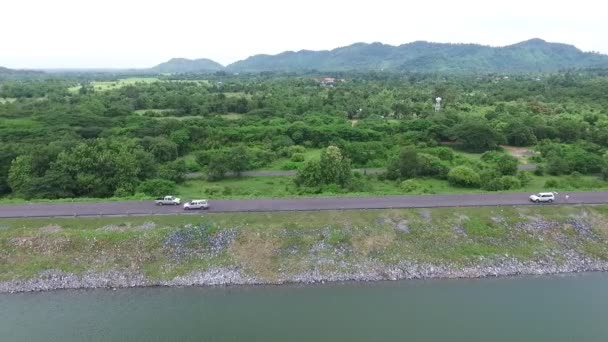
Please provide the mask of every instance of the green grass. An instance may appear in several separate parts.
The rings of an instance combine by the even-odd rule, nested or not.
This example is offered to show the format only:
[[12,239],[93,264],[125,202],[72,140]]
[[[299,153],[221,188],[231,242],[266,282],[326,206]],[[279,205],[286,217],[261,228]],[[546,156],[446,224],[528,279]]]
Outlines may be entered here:
[[17,101],[17,98],[0,98],[0,104],[11,103]]
[[226,97],[231,98],[245,98],[249,99],[253,96],[252,95],[244,93],[245,92],[225,92],[223,93]]
[[[288,158],[280,158],[260,169],[262,170],[275,171],[286,170],[285,165],[291,162]],[[320,155],[323,149],[307,149],[304,154],[305,162],[312,159],[316,159],[320,158]],[[297,163],[301,165],[303,162]]]
[[[608,206],[576,207],[535,207],[454,208],[301,212],[242,213],[135,217],[0,219],[0,280],[31,278],[48,269],[79,273],[87,271],[128,270],[142,272],[152,279],[167,279],[212,267],[233,266],[243,269],[246,273],[268,280],[278,279],[282,275],[310,271],[318,267],[316,260],[320,256],[337,271],[346,271],[369,262],[391,265],[403,262],[445,264],[457,267],[472,265],[507,256],[521,261],[550,259],[573,250],[593,258],[608,259]],[[217,253],[209,253],[210,240],[231,230],[236,235]],[[575,216],[593,227],[596,234],[590,237],[578,234],[568,223]],[[554,222],[551,230],[532,231],[521,228],[535,220]],[[183,247],[187,253],[174,253]],[[399,226],[408,225],[407,232]],[[177,241],[172,236],[181,236]]]
[[198,198],[204,199],[229,198],[281,197],[290,197],[290,192],[286,189],[292,185],[292,177],[242,177],[238,178],[231,178],[216,182],[197,179],[189,180],[177,187],[177,193],[183,198],[193,199]]
[[[160,79],[153,77],[128,77],[130,78],[119,79],[115,81],[95,81],[91,82],[93,89],[99,91],[106,91],[123,87],[129,85],[133,85],[137,83],[152,83],[160,81]],[[73,93],[78,92],[81,87],[80,85],[68,88],[68,92],[69,91]]]
[[239,120],[243,118],[244,116],[243,114],[235,113],[227,113],[229,114],[218,115],[222,118],[228,120]]
[[149,112],[157,114],[161,114],[162,116],[166,116],[166,114],[169,114],[175,112],[175,109],[143,109],[139,110],[135,110],[134,113],[141,116],[148,112]]
[[[467,193],[471,194],[492,193],[481,189],[454,187],[445,180],[441,180],[430,178],[416,179],[419,188],[411,192],[402,191],[397,181],[379,180],[372,176],[363,178],[364,187],[359,191],[345,192],[325,192],[316,194],[308,193],[300,193],[293,183],[293,177],[287,176],[277,176],[275,177],[247,177],[231,178],[213,182],[201,179],[189,180],[179,186],[177,192],[183,198],[206,198],[210,199],[219,198],[223,199],[240,198],[306,197],[323,196],[369,196],[392,195],[451,194]],[[533,176],[531,182],[527,187],[502,192],[514,192],[535,193],[543,191],[569,192],[578,191],[608,191],[608,182],[589,176],[584,176],[574,181],[570,176],[554,177],[559,182],[559,186],[549,188],[545,187],[546,177]]]

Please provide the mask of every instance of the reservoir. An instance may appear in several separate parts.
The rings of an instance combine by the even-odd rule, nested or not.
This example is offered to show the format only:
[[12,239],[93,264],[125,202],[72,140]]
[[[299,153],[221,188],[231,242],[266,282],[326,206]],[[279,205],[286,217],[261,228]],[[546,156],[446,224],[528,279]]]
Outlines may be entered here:
[[0,294],[0,341],[314,341],[608,341],[608,272],[568,275],[461,280],[429,280],[365,283],[340,283],[309,285],[187,288],[152,288],[105,290],[69,290],[40,293]]

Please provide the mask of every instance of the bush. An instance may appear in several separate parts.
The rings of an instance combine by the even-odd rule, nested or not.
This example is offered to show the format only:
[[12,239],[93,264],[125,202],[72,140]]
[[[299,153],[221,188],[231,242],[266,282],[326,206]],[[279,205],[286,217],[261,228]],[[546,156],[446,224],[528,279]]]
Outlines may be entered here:
[[469,187],[478,187],[480,184],[480,178],[479,174],[472,169],[466,166],[457,166],[451,170],[448,174],[448,180],[450,184],[458,186]]
[[306,152],[306,148],[302,146],[298,145],[294,145],[287,148],[287,151],[290,157],[291,155],[298,153],[303,154]]
[[296,170],[299,168],[300,164],[301,163],[297,163],[290,161],[283,163],[280,168],[280,169],[285,171],[292,170]]
[[520,182],[521,186],[525,186],[529,185],[532,180],[531,176],[526,172],[522,171],[520,171],[517,176]]
[[550,189],[557,188],[559,185],[559,181],[555,179],[550,179],[546,181],[544,187],[546,189]]
[[409,179],[401,182],[400,185],[401,190],[402,190],[407,193],[413,192],[421,188],[421,184],[417,181],[414,179]]
[[291,155],[290,161],[298,163],[298,162],[302,162],[306,159],[305,158],[304,154],[300,153],[295,153]]
[[177,187],[175,182],[163,179],[150,179],[152,180],[147,180],[141,183],[140,184],[137,189],[138,192],[143,193],[149,196],[158,197],[176,193],[175,192]]
[[521,188],[521,183],[519,179],[513,176],[504,176],[500,178],[500,181],[504,190],[514,189]]
[[536,169],[534,170],[534,174],[537,176],[543,176],[545,172],[545,169],[543,165],[537,165]]

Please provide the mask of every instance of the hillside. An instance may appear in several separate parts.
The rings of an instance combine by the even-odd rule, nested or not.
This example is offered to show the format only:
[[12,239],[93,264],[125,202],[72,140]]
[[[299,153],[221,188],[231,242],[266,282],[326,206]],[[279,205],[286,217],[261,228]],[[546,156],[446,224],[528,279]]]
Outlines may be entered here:
[[149,71],[160,73],[187,73],[210,72],[220,71],[224,69],[224,66],[216,62],[209,59],[204,58],[191,60],[192,59],[178,58],[174,58],[149,69]]
[[275,55],[256,55],[229,65],[227,69],[237,72],[285,71],[303,71],[308,70],[331,71],[362,70],[392,70],[416,72],[435,72],[439,71],[456,72],[549,72],[573,68],[585,68],[608,65],[608,56],[594,53],[586,53],[571,45],[556,43],[550,43],[540,39],[534,39],[503,47],[493,47],[474,44],[455,44],[433,43],[421,41],[395,46],[378,43],[359,43],[327,51],[314,51],[304,50],[296,52],[285,52]]
[[32,70],[23,70],[11,69],[4,67],[0,66],[0,76],[11,76],[30,75],[34,75],[41,74],[44,72]]

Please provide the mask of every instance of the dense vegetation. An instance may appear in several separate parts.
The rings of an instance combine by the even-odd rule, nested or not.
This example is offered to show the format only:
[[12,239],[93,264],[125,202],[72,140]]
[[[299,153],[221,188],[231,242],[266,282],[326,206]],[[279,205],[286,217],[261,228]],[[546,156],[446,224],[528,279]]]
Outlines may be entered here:
[[[365,191],[371,177],[391,182],[407,193],[418,187],[421,179],[437,179],[463,189],[474,188],[491,191],[521,188],[530,181],[531,174],[518,171],[518,159],[503,151],[499,145],[525,146],[538,152],[528,159],[539,166],[536,175],[608,175],[606,156],[608,145],[608,78],[594,73],[577,74],[571,73],[537,76],[443,76],[416,74],[374,73],[332,74],[336,80],[321,82],[323,75],[290,75],[268,74],[240,76],[219,73],[212,75],[195,75],[142,79],[94,79],[83,75],[0,80],[0,194],[10,197],[43,198],[131,196],[135,194],[157,195],[156,189],[173,189],[184,180],[187,172],[204,171],[212,181],[249,170],[276,167],[300,171],[291,186],[293,193],[348,192]],[[351,173],[350,168],[386,167],[387,173],[375,176]],[[443,98],[443,110],[434,112],[433,99],[438,96]]]

